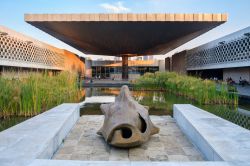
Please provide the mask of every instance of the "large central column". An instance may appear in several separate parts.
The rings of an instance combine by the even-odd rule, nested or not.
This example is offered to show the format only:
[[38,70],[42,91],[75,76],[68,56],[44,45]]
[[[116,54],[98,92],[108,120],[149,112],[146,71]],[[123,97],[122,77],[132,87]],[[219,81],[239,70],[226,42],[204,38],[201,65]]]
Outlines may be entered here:
[[128,79],[128,56],[123,55],[122,58],[122,79]]

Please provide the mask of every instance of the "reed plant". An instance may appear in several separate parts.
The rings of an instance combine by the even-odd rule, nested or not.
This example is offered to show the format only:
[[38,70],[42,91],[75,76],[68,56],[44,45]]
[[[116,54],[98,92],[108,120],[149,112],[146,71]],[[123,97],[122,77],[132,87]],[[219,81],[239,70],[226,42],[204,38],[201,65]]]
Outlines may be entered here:
[[77,81],[77,75],[72,73],[66,72],[62,72],[53,76],[49,76],[48,73],[30,73],[27,77],[19,78],[4,77],[0,77],[0,118],[4,118],[12,116],[33,116],[45,111],[55,106],[65,102],[78,102],[81,96],[81,92],[78,86]]
[[[172,72],[158,72],[154,73],[147,73],[133,82],[135,90],[163,90],[186,98],[197,102],[200,104],[223,104],[238,105],[238,96],[235,92],[236,91],[233,87],[229,87],[225,82],[217,83],[214,81],[190,76],[182,75]],[[234,92],[228,92],[232,90],[232,88]]]

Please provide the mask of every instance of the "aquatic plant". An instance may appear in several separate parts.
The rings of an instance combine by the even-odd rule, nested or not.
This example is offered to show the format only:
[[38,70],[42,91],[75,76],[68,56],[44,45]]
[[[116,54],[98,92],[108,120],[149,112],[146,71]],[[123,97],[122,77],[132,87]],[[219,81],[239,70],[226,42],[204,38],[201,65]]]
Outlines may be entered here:
[[66,72],[62,72],[56,75],[50,77],[48,73],[30,73],[25,77],[13,78],[15,77],[9,77],[5,72],[4,76],[0,77],[0,118],[5,118],[11,116],[33,116],[45,111],[59,104],[66,102],[78,102],[81,96],[80,90],[77,84],[77,75],[72,73]]
[[223,104],[238,105],[238,95],[235,88],[228,85],[225,82],[217,83],[214,81],[190,76],[182,75],[172,72],[158,72],[154,73],[147,73],[133,82],[135,90],[163,90],[195,101],[201,104]]

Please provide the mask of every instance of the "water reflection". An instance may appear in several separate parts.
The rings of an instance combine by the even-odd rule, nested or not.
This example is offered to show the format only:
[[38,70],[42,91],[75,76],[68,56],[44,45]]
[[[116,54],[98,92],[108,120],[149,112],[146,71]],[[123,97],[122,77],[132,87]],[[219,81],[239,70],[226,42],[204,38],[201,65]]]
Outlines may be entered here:
[[[172,117],[173,112],[172,107],[173,109],[173,104],[192,104],[214,114],[228,120],[245,128],[250,129],[250,106],[249,101],[240,100],[239,108],[235,107],[231,107],[224,105],[199,105],[194,102],[181,97],[170,94],[165,92],[145,91],[131,91],[133,96],[140,104],[144,105],[149,106],[149,115],[171,115]],[[120,89],[118,88],[85,88],[82,93],[83,96],[81,100],[83,107],[81,110],[81,115],[101,115],[100,107],[101,103],[108,103],[113,102],[115,98],[119,93]],[[12,117],[7,119],[0,119],[0,131],[1,131],[17,124],[29,118],[27,117]]]
[[[176,96],[169,93],[157,91],[136,91],[130,90],[133,96],[140,104],[144,105],[149,106],[149,115],[173,115],[173,104],[192,104],[196,106],[214,114],[228,120],[245,128],[250,129],[250,112],[246,108],[248,108],[246,104],[243,104],[245,107],[245,109],[235,107],[231,107],[226,105],[200,105],[193,101],[187,100],[180,96]],[[119,88],[86,88],[86,93],[85,104],[81,111],[81,115],[94,115],[96,114],[101,115],[100,106],[101,103],[106,103],[114,101],[114,96],[119,95]],[[88,100],[92,102],[86,102]],[[110,101],[107,100],[109,97]],[[99,101],[95,103],[94,101]]]
[[0,120],[0,132],[6,129],[11,127],[16,124],[20,123],[30,118],[28,117],[9,117],[11,118],[1,119]]

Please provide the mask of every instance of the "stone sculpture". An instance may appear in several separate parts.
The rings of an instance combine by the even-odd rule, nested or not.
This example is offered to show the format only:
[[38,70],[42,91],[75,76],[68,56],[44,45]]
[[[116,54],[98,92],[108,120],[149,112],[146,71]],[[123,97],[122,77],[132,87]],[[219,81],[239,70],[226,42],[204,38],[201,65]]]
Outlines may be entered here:
[[104,123],[101,129],[97,133],[103,136],[106,142],[113,146],[125,148],[137,146],[147,141],[151,135],[159,133],[159,128],[153,125],[152,121],[150,119],[147,106],[140,105],[137,101],[134,100],[130,93],[129,89],[126,85],[121,87],[120,94],[116,98],[114,103],[106,104],[102,104],[100,107],[104,115]]

